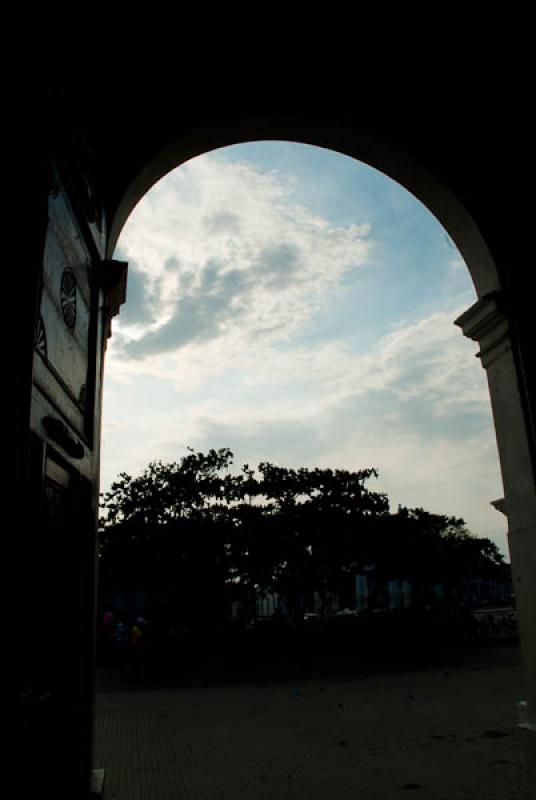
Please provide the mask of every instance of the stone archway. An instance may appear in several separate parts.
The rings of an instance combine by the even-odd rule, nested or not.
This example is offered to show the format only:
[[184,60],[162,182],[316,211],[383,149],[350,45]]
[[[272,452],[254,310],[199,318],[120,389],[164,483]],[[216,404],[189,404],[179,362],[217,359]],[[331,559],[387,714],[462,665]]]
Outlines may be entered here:
[[289,140],[328,148],[357,159],[381,171],[416,196],[441,223],[456,245],[466,264],[474,284],[478,301],[455,321],[465,335],[480,344],[479,359],[487,374],[505,497],[497,504],[508,517],[508,534],[526,680],[525,693],[529,718],[525,724],[527,749],[534,753],[536,722],[536,643],[534,633],[536,629],[536,503],[534,458],[526,402],[520,380],[520,367],[513,312],[509,306],[504,276],[500,272],[484,235],[466,207],[447,184],[412,156],[378,137],[365,135],[354,127],[304,122],[295,118],[248,120],[241,125],[201,128],[189,136],[173,140],[145,160],[117,201],[108,239],[107,254],[111,257],[121,230],[132,209],[148,190],[163,176],[190,158],[220,147],[252,140]]
[[[27,783],[28,794],[49,789],[60,796],[87,795],[90,762],[91,688],[87,665],[91,659],[90,622],[98,480],[101,368],[108,322],[122,301],[123,270],[109,261],[120,231],[133,206],[159,178],[189,158],[228,144],[261,139],[284,139],[329,148],[369,164],[394,179],[421,200],[447,230],[467,264],[479,299],[458,321],[465,334],[481,344],[481,363],[487,371],[505,493],[504,506],[508,517],[509,540],[520,623],[528,705],[525,738],[536,769],[536,533],[535,454],[533,418],[536,387],[528,369],[533,350],[532,301],[526,273],[527,232],[518,225],[518,209],[511,206],[512,192],[523,188],[513,176],[523,174],[529,150],[520,138],[521,129],[493,85],[493,100],[485,105],[483,88],[470,86],[465,98],[462,84],[456,87],[456,115],[445,116],[443,94],[404,93],[401,102],[387,103],[383,93],[358,103],[315,96],[272,99],[260,90],[249,117],[238,87],[230,87],[225,96],[182,96],[172,105],[164,88],[159,97],[156,85],[145,95],[133,84],[131,100],[136,100],[137,122],[128,129],[112,120],[117,119],[116,96],[102,92],[95,106],[81,89],[67,97],[49,97],[46,112],[31,106],[27,134],[14,165],[18,229],[8,231],[18,250],[12,275],[21,303],[14,373],[10,374],[13,443],[9,449],[12,505],[16,508],[15,528],[30,532],[19,536],[15,565],[20,603],[16,624],[26,633],[34,628],[36,611],[42,603],[34,577],[42,568],[33,542],[39,540],[47,463],[50,481],[62,474],[83,500],[84,513],[77,507],[77,523],[84,517],[84,531],[75,531],[80,540],[80,567],[88,591],[79,601],[88,627],[72,656],[75,691],[58,688],[59,708],[69,712],[69,725],[57,724],[46,693],[42,693],[42,652],[26,634],[18,653],[21,690],[21,781]],[[70,371],[74,362],[67,353],[54,373],[36,342],[45,242],[54,202],[67,262],[74,261],[91,323],[83,354],[92,392],[66,392],[61,370]],[[55,304],[65,263],[54,256],[48,265]],[[53,322],[67,339],[72,333],[55,308]],[[519,253],[514,259],[511,231],[516,229]],[[536,779],[533,773],[526,792],[532,798]],[[69,742],[72,758],[65,758],[65,741]],[[130,88],[123,86],[125,102]]]
[[245,121],[237,136],[237,126],[200,129],[189,137],[173,141],[151,156],[141,165],[117,201],[109,229],[106,254],[111,258],[121,231],[132,210],[150,188],[169,172],[188,160],[207,152],[230,145],[248,141],[277,140],[297,142],[330,149],[360,161],[380,171],[401,185],[421,201],[438,220],[449,234],[465,261],[479,297],[501,289],[501,282],[498,271],[484,238],[467,210],[448,186],[411,156],[379,138],[362,135],[352,126],[346,130],[339,124],[332,127],[300,121],[292,119]]

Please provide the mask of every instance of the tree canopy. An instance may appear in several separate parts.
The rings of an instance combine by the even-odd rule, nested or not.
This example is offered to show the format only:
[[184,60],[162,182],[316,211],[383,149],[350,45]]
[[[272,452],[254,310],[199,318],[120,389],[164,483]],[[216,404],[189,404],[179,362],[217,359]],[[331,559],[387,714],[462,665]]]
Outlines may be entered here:
[[100,540],[101,580],[105,586],[132,590],[173,591],[179,604],[201,617],[209,616],[231,599],[251,597],[255,592],[271,590],[286,595],[290,608],[299,613],[301,599],[315,591],[338,591],[347,579],[371,564],[384,579],[408,577],[419,587],[435,582],[497,576],[505,562],[493,541],[472,536],[462,519],[401,507],[392,514],[386,494],[370,489],[368,483],[379,475],[374,468],[355,471],[321,468],[290,468],[262,462],[255,471],[246,463],[237,474],[231,472],[233,453],[226,448],[202,453],[191,450],[176,463],[153,462],[136,478],[123,472],[102,497]]

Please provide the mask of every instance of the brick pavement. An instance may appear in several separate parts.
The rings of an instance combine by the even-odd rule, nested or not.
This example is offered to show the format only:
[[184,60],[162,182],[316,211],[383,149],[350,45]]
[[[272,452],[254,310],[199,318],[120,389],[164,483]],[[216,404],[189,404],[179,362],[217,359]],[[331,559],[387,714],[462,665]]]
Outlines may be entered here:
[[95,766],[106,768],[105,800],[293,800],[384,800],[414,795],[424,800],[519,800],[522,771],[519,730],[516,725],[516,704],[520,697],[520,670],[515,658],[502,663],[467,664],[447,670],[433,669],[402,673],[230,686],[180,687],[171,689],[107,691],[98,694]]

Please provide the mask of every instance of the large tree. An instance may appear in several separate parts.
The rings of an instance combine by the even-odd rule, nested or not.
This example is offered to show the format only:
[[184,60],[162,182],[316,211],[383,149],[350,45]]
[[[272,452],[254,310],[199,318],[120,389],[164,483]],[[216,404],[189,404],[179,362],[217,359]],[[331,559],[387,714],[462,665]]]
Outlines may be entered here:
[[303,599],[315,590],[336,589],[342,574],[361,562],[371,548],[370,540],[378,518],[389,513],[386,495],[370,491],[364,484],[377,473],[373,470],[290,469],[263,462],[256,473],[246,464],[238,474],[230,474],[233,454],[227,448],[202,453],[191,451],[179,461],[171,463],[153,462],[137,478],[123,473],[102,498],[100,551],[104,586],[119,583],[130,589],[151,589],[180,584],[193,603],[203,606],[203,598],[214,600],[213,585],[226,588],[228,595],[253,596],[256,591],[271,590],[285,594],[295,615],[303,611]]
[[389,508],[386,496],[368,489],[365,482],[378,474],[372,469],[356,471],[324,469],[288,469],[261,462],[259,484],[261,493],[267,499],[273,523],[268,546],[277,553],[273,563],[272,587],[286,595],[289,600],[292,612],[299,618],[303,610],[303,597],[311,596],[314,591],[323,592],[340,589],[344,575],[365,561],[379,520],[388,514]]
[[214,616],[223,603],[226,580],[226,535],[228,528],[227,504],[231,485],[227,472],[233,456],[229,450],[211,450],[206,454],[191,451],[177,463],[152,462],[137,478],[123,472],[102,497],[103,514],[100,523],[100,538],[101,584],[103,590],[151,591],[155,593],[171,593],[175,598],[175,604],[189,620]]
[[504,564],[497,547],[489,540],[472,537],[463,520],[403,507],[390,514],[387,495],[370,490],[366,483],[378,476],[375,469],[360,470],[289,468],[262,462],[255,471],[246,464],[237,474],[231,473],[233,453],[227,448],[200,453],[190,450],[180,461],[171,463],[153,462],[136,478],[123,473],[102,498],[100,546],[102,587],[170,592],[189,619],[215,619],[232,598],[253,601],[256,593],[269,590],[286,595],[291,614],[299,619],[304,609],[304,601],[316,591],[344,593],[356,572],[373,565],[379,581],[397,577],[411,579],[422,603],[434,582],[460,582],[470,577],[497,577]]

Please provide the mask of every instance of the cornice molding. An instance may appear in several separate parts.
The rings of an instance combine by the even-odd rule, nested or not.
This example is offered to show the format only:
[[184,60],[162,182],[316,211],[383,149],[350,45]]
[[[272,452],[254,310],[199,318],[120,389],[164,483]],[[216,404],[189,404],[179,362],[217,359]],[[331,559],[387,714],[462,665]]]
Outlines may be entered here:
[[510,332],[509,323],[504,310],[504,301],[501,292],[494,292],[481,298],[453,322],[461,328],[465,336],[479,343],[480,351],[477,355],[481,360],[484,367],[488,368],[495,360],[511,349]]
[[490,503],[492,507],[493,507],[502,514],[507,515],[505,498],[502,498],[495,500]]

